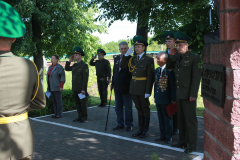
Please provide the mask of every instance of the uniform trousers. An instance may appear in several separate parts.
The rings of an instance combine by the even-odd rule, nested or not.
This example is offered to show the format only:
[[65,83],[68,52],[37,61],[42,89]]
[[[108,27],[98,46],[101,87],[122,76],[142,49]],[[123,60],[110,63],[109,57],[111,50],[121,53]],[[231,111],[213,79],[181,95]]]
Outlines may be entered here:
[[98,75],[97,79],[98,89],[101,101],[101,104],[105,104],[106,106],[107,102],[107,94],[108,96],[107,88],[108,86],[107,81],[107,77],[99,77]]
[[51,96],[54,108],[54,115],[57,116],[62,117],[63,115],[62,111],[63,109],[62,97],[62,93],[59,91],[51,91]]
[[87,111],[86,98],[80,99],[78,96],[79,93],[78,92],[74,92],[74,97],[75,101],[78,114],[78,117],[82,119],[87,120],[88,116]]
[[136,107],[138,111],[138,115],[142,115],[146,117],[150,117],[150,110],[149,106],[150,106],[149,98],[145,98],[145,95],[132,95],[132,98],[135,104],[135,108]]
[[179,133],[179,143],[182,144],[188,144],[188,147],[190,147],[196,150],[197,140],[198,124],[196,114],[196,100],[194,101],[190,101],[187,99],[178,99],[177,101],[178,115]]

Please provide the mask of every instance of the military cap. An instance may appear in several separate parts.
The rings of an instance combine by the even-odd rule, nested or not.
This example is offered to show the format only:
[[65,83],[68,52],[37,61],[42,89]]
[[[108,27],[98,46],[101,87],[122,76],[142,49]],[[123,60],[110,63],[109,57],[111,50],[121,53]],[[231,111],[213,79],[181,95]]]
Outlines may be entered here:
[[148,44],[146,40],[141,36],[139,35],[135,35],[133,38],[134,45],[141,45],[148,46]]
[[80,47],[76,46],[75,48],[74,46],[74,54],[81,54],[79,55],[84,56],[84,52],[83,51]]
[[174,39],[175,41],[174,36],[174,34],[175,32],[171,30],[168,30],[164,32],[164,36],[166,40]]
[[98,49],[97,52],[99,54],[107,55],[106,54],[106,52],[102,49]]
[[1,19],[0,24],[0,37],[11,38],[18,38],[23,36],[26,32],[26,27],[22,19],[18,13],[12,6],[5,2],[1,1],[0,2],[0,15]]
[[177,31],[176,33],[175,31],[174,37],[176,41],[176,43],[189,43],[190,40],[191,42],[191,38],[187,35],[179,31]]

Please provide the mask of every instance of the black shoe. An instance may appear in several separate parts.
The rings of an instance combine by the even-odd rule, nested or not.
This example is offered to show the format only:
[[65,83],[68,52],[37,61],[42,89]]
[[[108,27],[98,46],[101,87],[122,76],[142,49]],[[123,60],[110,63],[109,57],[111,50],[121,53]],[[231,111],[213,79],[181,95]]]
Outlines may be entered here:
[[181,148],[186,148],[188,146],[185,144],[180,143],[182,144],[179,143],[175,143],[177,144],[173,144],[172,147]]
[[115,126],[117,127],[113,128],[113,130],[117,130],[122,129],[125,127]]
[[82,119],[78,122],[80,123],[84,123],[85,121],[86,120]]
[[51,118],[56,118],[56,116],[54,115],[52,115]]
[[137,133],[131,135],[134,137],[140,136],[142,133],[142,131],[140,130],[138,130]]
[[143,138],[147,137],[148,133],[147,135],[148,131],[147,130],[143,130],[142,134],[138,137]]
[[185,151],[183,152],[188,154],[193,152],[194,151],[196,150],[192,148],[188,148],[184,150]]
[[179,134],[179,130],[177,128],[177,131],[173,131],[173,135],[178,135]]
[[132,129],[132,127],[131,126],[127,126],[126,131],[131,131]]
[[103,107],[104,105],[102,103],[97,106],[99,107]]
[[56,119],[62,118],[62,116],[55,116],[55,120]]
[[165,137],[161,137],[154,140],[157,141],[163,141],[167,139]]
[[165,143],[170,144],[172,142],[172,138],[168,138],[170,139],[166,139]]
[[77,117],[79,118],[74,119],[73,122],[76,122],[81,120],[81,118]]

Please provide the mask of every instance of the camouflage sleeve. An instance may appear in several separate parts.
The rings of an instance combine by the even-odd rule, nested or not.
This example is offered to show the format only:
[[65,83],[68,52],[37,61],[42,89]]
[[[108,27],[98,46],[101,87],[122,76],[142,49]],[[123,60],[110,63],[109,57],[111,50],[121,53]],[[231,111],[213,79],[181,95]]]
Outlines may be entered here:
[[154,61],[152,57],[148,62],[147,67],[147,79],[146,92],[147,94],[151,94],[154,81],[154,74],[155,70],[154,65]]
[[198,96],[198,92],[200,83],[201,75],[201,68],[199,68],[199,64],[201,63],[201,60],[199,56],[197,54],[193,61],[192,72],[192,80],[190,92],[190,97],[197,98]]

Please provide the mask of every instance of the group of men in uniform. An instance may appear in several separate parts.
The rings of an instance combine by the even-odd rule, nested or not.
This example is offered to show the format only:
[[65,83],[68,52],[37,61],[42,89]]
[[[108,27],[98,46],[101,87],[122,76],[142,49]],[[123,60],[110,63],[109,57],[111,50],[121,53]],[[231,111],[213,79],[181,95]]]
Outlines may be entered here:
[[[33,110],[45,108],[45,97],[35,64],[28,60],[14,56],[11,51],[11,46],[17,38],[22,37],[26,32],[26,27],[18,13],[7,3],[0,1],[0,9],[1,19],[6,22],[0,24],[0,67],[1,76],[0,81],[0,151],[5,151],[0,153],[0,160],[21,159],[31,159],[34,147],[34,140],[32,128],[27,113]],[[175,71],[176,87],[176,98],[178,109],[177,113],[179,130],[179,139],[178,143],[173,145],[174,147],[185,148],[186,154],[196,150],[197,140],[196,100],[197,98],[201,75],[201,70],[200,66],[201,60],[199,56],[191,52],[188,48],[188,44],[191,39],[184,33],[178,31],[165,34],[167,46],[169,46],[168,40],[173,39],[176,44],[176,47],[168,47],[168,57],[166,61],[166,69]],[[138,113],[138,131],[131,136],[143,138],[147,136],[150,120],[150,107],[149,98],[152,92],[152,87],[154,83],[156,71],[154,65],[154,59],[146,54],[147,41],[142,37],[137,35],[133,37],[134,45],[135,55],[131,57],[133,46],[128,51],[121,55],[118,68],[119,70],[123,69],[127,70],[131,76],[129,84],[129,93],[136,106]],[[88,65],[82,61],[83,51],[80,47],[74,47],[74,54],[66,64],[65,71],[72,71],[72,88],[78,112],[78,117],[73,121],[86,122],[87,116],[86,98],[80,99],[78,94],[86,95],[89,72]],[[90,66],[96,66],[96,71],[98,87],[101,101],[100,107],[107,105],[107,87],[111,80],[111,69],[109,61],[104,59],[105,51],[99,48],[97,52],[99,60],[94,61],[95,55],[90,62]],[[128,131],[132,129],[132,120],[129,126]],[[75,59],[78,62],[70,66]],[[115,86],[111,88],[116,88],[116,84]]]

